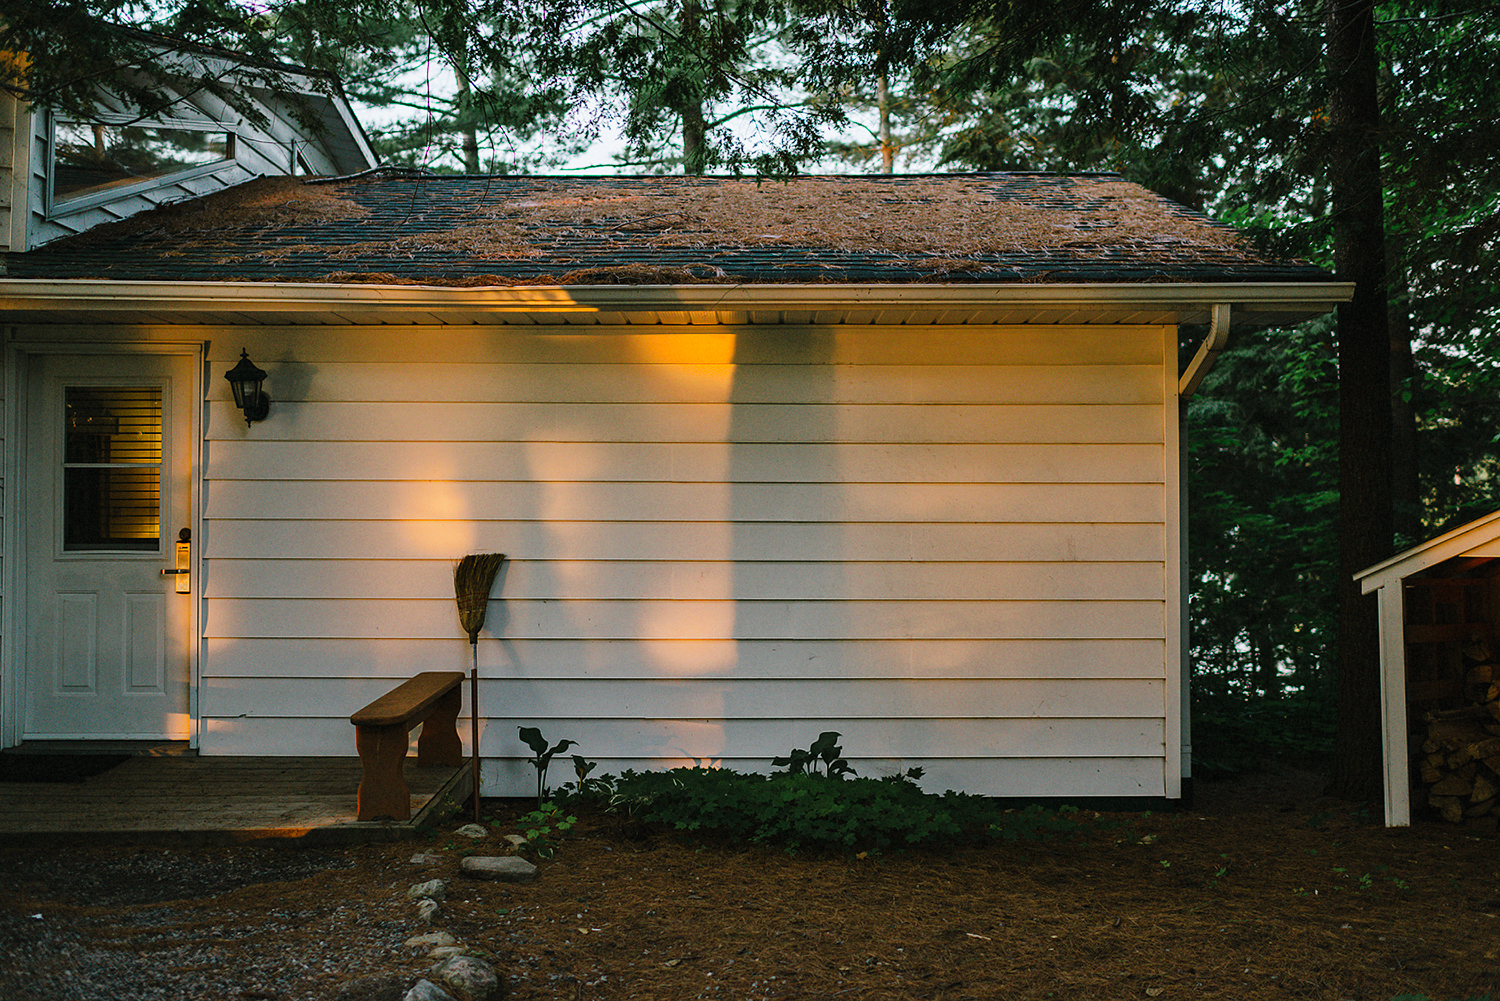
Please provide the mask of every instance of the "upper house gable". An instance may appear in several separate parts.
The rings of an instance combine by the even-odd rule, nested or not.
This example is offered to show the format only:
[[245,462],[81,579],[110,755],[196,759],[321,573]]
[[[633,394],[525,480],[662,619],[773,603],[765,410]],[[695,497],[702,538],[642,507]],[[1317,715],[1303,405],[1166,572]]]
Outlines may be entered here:
[[264,75],[229,53],[198,49],[172,53],[193,75],[232,76],[241,96],[260,113],[258,122],[203,88],[186,93],[166,88],[176,98],[164,112],[146,118],[131,112],[117,95],[100,89],[94,111],[86,117],[29,105],[0,91],[0,250],[23,251],[174,202],[197,198],[264,176],[350,174],[375,166],[376,157],[346,100],[306,72],[290,66]]

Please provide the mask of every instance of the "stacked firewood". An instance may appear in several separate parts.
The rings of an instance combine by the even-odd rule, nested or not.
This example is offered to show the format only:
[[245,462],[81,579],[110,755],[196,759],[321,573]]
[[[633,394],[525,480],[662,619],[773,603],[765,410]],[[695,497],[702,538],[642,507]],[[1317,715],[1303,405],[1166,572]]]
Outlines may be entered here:
[[1500,825],[1496,810],[1500,789],[1500,664],[1482,663],[1469,668],[1465,680],[1465,694],[1472,705],[1455,709],[1430,711],[1423,715],[1428,727],[1418,760],[1419,777],[1427,790],[1427,802],[1449,822],[1488,827]]

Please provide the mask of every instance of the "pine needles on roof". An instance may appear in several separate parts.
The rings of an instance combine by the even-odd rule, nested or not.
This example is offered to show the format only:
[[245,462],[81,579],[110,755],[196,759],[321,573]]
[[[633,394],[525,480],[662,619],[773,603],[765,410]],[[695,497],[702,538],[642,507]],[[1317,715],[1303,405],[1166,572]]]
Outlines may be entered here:
[[81,255],[76,277],[122,275],[121,254],[181,272],[192,261],[227,279],[462,286],[597,284],[1017,282],[1202,280],[1203,273],[1241,279],[1279,265],[1258,255],[1235,230],[1115,175],[1024,174],[811,176],[778,183],[723,177],[374,177],[305,185],[300,178],[268,178],[96,229],[26,256],[47,262],[64,251]]

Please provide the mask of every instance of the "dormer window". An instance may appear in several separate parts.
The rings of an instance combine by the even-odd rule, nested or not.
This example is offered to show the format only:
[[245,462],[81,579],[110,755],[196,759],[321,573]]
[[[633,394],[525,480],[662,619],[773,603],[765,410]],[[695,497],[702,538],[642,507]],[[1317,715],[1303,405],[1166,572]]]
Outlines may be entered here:
[[124,125],[95,122],[55,120],[52,141],[52,197],[54,204],[227,161],[234,158],[234,134],[223,129],[183,127],[189,123]]

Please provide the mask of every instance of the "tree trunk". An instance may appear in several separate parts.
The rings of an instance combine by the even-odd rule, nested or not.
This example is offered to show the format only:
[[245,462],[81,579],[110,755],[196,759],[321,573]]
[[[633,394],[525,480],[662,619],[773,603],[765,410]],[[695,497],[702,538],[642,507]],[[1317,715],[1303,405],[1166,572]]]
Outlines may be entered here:
[[1390,336],[1392,418],[1393,509],[1395,532],[1410,545],[1425,541],[1420,494],[1420,477],[1415,398],[1421,382],[1412,351],[1411,318],[1407,280],[1399,251],[1389,257],[1389,296],[1388,317]]
[[1264,624],[1257,623],[1250,629],[1256,661],[1256,677],[1254,687],[1262,697],[1273,700],[1281,699],[1282,687],[1279,671],[1280,666],[1276,647],[1269,630]]
[[891,139],[888,81],[886,74],[880,73],[877,80],[879,120],[879,137],[882,161],[882,171],[888,174],[893,173],[894,157],[894,146]]
[[1385,279],[1382,185],[1379,166],[1377,76],[1374,0],[1328,0],[1328,62],[1331,91],[1328,106],[1329,153],[1335,269],[1340,279],[1357,282],[1352,302],[1340,306],[1337,315],[1340,389],[1340,584],[1338,714],[1331,792],[1346,799],[1380,801],[1382,787],[1378,623],[1374,596],[1363,596],[1352,575],[1390,555],[1392,534],[1391,395],[1390,346]]
[[704,174],[703,146],[706,130],[705,120],[701,104],[695,104],[678,109],[682,120],[684,173],[699,175]]
[[462,146],[462,152],[466,174],[481,174],[477,131],[477,123],[473,114],[471,86],[471,81],[466,68],[456,59],[454,63],[458,82],[457,95],[457,114]]
[[[685,174],[702,175],[705,170],[705,154],[704,145],[706,126],[701,92],[695,80],[689,86],[690,92],[675,109],[682,121],[683,167]],[[683,42],[689,43],[701,37],[701,9],[696,0],[688,0],[683,6],[680,22],[680,32]]]

